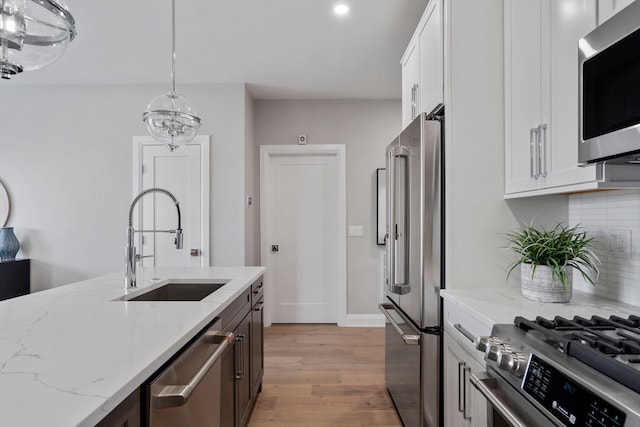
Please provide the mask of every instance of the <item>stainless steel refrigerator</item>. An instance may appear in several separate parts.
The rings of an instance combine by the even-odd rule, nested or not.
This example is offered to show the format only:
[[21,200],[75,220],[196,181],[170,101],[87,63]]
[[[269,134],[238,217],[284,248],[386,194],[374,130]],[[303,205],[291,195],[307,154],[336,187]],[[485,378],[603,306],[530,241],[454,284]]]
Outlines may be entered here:
[[387,319],[385,334],[385,375],[386,385],[405,427],[438,427],[442,425],[442,324],[440,290],[444,285],[443,274],[444,247],[443,243],[444,171],[443,165],[444,107],[440,104],[432,113],[419,115],[387,148],[387,261],[384,302],[379,306]]

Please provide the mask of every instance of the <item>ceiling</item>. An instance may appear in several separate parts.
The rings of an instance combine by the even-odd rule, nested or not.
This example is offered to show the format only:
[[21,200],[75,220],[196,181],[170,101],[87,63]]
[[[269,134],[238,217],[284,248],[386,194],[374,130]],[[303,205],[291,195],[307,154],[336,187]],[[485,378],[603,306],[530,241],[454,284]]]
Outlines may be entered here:
[[[341,0],[351,8],[346,17],[336,17],[332,9],[339,0],[176,0],[176,86],[179,93],[181,84],[197,84],[246,82],[255,99],[383,99],[400,98],[401,72],[399,62],[428,0]],[[82,0],[66,0],[75,19],[78,34],[60,60],[47,68],[22,74],[0,84],[165,84],[170,85],[171,57],[171,0],[90,1]]]

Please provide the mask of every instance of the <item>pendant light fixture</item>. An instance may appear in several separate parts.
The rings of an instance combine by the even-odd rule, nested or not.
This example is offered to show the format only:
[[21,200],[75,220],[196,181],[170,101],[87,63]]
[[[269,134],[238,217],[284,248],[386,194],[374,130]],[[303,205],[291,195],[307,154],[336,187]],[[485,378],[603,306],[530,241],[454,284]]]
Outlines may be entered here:
[[62,55],[69,43],[76,35],[75,22],[66,5],[62,0],[0,0],[0,78],[7,79],[22,72],[39,69],[52,63]]
[[172,0],[172,67],[171,74],[172,86],[170,91],[166,95],[162,95],[155,98],[149,103],[143,115],[143,120],[146,124],[148,130],[152,137],[161,142],[166,144],[172,151],[178,147],[193,140],[197,134],[201,121],[194,109],[185,97],[175,92],[175,0]]

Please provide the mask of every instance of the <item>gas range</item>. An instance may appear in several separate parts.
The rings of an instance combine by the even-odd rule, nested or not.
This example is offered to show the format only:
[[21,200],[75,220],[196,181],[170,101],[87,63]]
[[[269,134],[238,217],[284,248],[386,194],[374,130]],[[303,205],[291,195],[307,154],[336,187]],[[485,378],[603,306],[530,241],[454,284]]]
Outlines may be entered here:
[[533,320],[516,317],[513,325],[494,325],[491,337],[481,337],[476,340],[476,348],[484,352],[487,366],[487,384],[476,378],[474,383],[493,404],[494,408],[509,407],[506,418],[512,415],[511,425],[556,426],[596,426],[605,427],[640,426],[640,317],[636,316],[603,318],[599,316],[588,318],[577,316],[570,320],[556,315],[553,319],[538,317]]

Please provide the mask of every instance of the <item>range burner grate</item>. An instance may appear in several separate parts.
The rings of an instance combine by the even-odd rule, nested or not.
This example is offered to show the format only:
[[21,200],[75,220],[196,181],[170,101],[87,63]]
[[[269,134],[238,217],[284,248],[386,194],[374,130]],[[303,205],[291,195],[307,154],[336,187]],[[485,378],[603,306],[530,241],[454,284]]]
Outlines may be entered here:
[[635,391],[640,393],[640,317],[633,315],[626,318],[613,315],[608,319],[595,315],[588,319],[576,315],[572,320],[557,315],[553,320],[539,316],[534,320],[528,320],[522,317],[516,317],[514,321],[515,325],[525,331],[536,331],[549,341],[558,343],[564,353],[575,358]]

